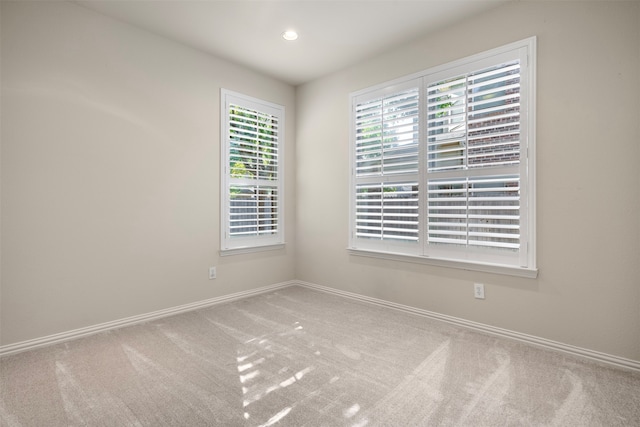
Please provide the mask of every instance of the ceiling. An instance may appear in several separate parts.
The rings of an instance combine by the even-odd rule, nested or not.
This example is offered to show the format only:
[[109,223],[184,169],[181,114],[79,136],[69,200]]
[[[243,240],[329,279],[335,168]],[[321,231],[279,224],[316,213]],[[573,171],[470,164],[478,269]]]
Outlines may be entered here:
[[[76,0],[75,3],[203,51],[261,72],[293,85],[301,84],[346,67],[437,29],[494,7],[509,0],[313,0],[237,0],[231,1],[209,0],[154,0],[150,1],[132,0],[117,1],[109,0]],[[285,41],[281,36],[284,30],[295,29],[300,37],[295,41]]]

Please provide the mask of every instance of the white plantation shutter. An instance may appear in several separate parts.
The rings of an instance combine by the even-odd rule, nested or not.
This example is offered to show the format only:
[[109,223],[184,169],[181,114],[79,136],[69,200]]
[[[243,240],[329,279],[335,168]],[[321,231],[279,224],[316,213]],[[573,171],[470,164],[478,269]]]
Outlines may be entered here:
[[355,102],[354,107],[355,122],[354,126],[355,140],[354,151],[355,201],[355,227],[354,234],[356,238],[392,242],[417,242],[419,235],[418,223],[419,217],[418,179],[419,165],[419,82],[415,82],[390,93],[378,93]]
[[282,107],[228,91],[223,91],[223,141],[225,142],[223,152],[223,189],[224,199],[222,216],[224,221],[222,245],[223,250],[263,246],[282,243],[282,168],[281,154],[283,121],[284,117]]
[[[520,251],[520,158],[521,154],[520,133],[520,60],[516,59],[427,84],[427,192],[428,243],[489,248],[514,252]],[[492,175],[487,177],[488,169]]]
[[468,111],[467,119],[468,167],[479,167],[517,165],[520,160],[520,67],[518,59],[510,63],[502,64],[469,74],[467,80]]
[[428,129],[428,171],[432,172],[479,167],[517,165],[520,160],[520,68],[518,60],[462,76],[429,84],[427,91]]
[[256,236],[268,234],[276,234],[278,230],[278,137],[279,129],[277,117],[231,103],[229,107],[229,167],[231,171],[228,190],[229,204],[229,236],[233,238],[239,236]]
[[428,114],[427,119],[428,137],[427,141],[428,157],[428,167],[430,171],[438,171],[456,169],[461,169],[465,163],[466,155],[466,103],[467,99],[465,95],[466,89],[466,80],[464,76],[431,84],[427,93],[427,108]]
[[467,178],[434,179],[428,182],[428,242],[435,243],[465,245],[480,247],[516,250],[520,247],[519,222],[519,176],[495,176]]
[[243,236],[256,236],[277,234],[278,230],[278,195],[277,187],[268,185],[252,184],[244,185],[240,184],[236,185],[232,184],[229,188],[229,229],[228,233],[231,238]]
[[463,179],[443,179],[441,180],[430,180],[428,187],[428,196],[429,241],[436,243],[465,244],[467,239],[468,229],[467,225],[468,215],[467,203],[468,199],[467,182]]
[[535,37],[379,86],[352,94],[352,199],[350,248],[354,250],[420,257],[431,263],[466,268],[471,264],[477,269],[534,277],[537,272],[535,264],[535,74]]
[[278,152],[279,120],[278,116],[271,115],[235,104],[230,102],[229,109],[229,147],[231,155],[230,161],[242,163],[244,168],[242,176],[258,180],[277,181],[278,177]]
[[416,87],[387,97],[376,99],[356,105],[356,176],[360,177],[375,175],[379,176],[397,174],[418,173],[418,140],[417,129],[419,121],[419,89]]
[[358,237],[378,239],[390,239],[408,241],[418,241],[418,211],[419,203],[417,182],[404,182],[392,184],[377,183],[373,184],[361,184],[356,187],[356,233]]
[[468,179],[468,201],[469,217],[468,221],[469,233],[469,245],[484,247],[503,248],[517,251],[520,247],[520,190],[519,183],[520,177],[516,175],[510,176],[500,176],[476,177]]

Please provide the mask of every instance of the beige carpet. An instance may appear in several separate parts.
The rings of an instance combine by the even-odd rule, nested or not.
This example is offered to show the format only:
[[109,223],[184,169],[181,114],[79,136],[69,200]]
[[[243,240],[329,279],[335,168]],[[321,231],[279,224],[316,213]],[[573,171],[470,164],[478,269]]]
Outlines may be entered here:
[[640,374],[473,331],[413,315],[299,287],[290,288],[10,356],[1,359],[0,421],[3,426],[436,426],[640,426]]

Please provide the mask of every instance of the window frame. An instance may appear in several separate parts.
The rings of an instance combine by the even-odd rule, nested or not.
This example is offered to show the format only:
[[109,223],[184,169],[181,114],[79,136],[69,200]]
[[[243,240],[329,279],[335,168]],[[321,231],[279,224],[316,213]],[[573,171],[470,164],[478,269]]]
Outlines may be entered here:
[[[350,254],[469,270],[495,273],[530,278],[537,278],[538,270],[536,260],[536,187],[535,168],[536,40],[535,36],[474,55],[371,87],[350,93],[350,129],[349,160],[350,176],[349,207],[349,239],[348,250]],[[499,252],[467,247],[462,250],[438,247],[427,242],[427,174],[427,88],[430,83],[461,74],[469,73],[499,64],[505,58],[518,58],[524,71],[520,71],[520,87],[524,95],[520,105],[520,147],[520,163],[518,169],[522,190],[519,197],[519,211],[524,220],[519,223],[520,235],[520,249],[517,256],[500,257]],[[398,89],[411,84],[420,86],[419,150],[419,244],[364,239],[356,237],[356,188],[361,178],[356,177],[356,105],[386,94],[398,93]],[[491,170],[479,172],[472,176],[490,175]],[[499,256],[492,256],[492,251]],[[386,179],[381,175],[380,180]]]
[[[225,256],[239,254],[281,249],[285,246],[284,217],[284,177],[285,107],[277,104],[222,88],[220,94],[221,109],[220,113],[221,121],[221,140],[220,148],[221,152],[220,219],[220,255]],[[229,113],[232,104],[244,109],[256,111],[277,118],[278,131],[276,152],[277,156],[277,177],[270,186],[275,187],[277,203],[276,207],[277,217],[276,225],[277,229],[275,233],[254,236],[240,237],[232,237],[230,230],[231,205],[230,186],[237,185],[238,179],[231,176],[230,158],[231,141],[230,134],[231,122]],[[246,178],[242,178],[245,186],[254,181],[257,185],[265,180]]]

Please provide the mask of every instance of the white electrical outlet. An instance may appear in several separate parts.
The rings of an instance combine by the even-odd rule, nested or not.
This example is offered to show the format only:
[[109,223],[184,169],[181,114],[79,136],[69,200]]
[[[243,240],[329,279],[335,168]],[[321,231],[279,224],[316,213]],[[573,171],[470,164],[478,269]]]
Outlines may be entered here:
[[215,279],[216,277],[216,267],[210,267],[209,270],[209,279]]
[[474,297],[477,299],[485,299],[484,285],[480,283],[474,283]]

